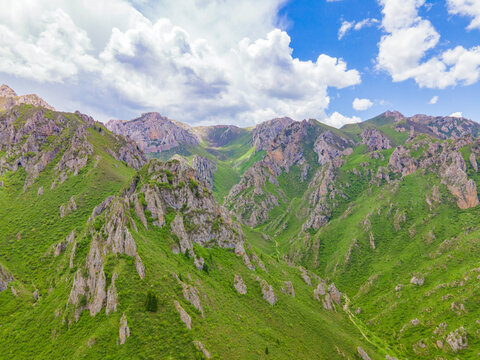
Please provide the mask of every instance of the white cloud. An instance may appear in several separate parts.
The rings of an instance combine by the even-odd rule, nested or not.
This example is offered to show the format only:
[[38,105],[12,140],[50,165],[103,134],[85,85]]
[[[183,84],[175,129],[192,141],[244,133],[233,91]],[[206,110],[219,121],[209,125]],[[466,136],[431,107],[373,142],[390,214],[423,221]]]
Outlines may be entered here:
[[418,9],[425,4],[425,0],[380,0],[382,7],[383,16],[382,25],[386,33],[379,42],[379,52],[377,58],[377,67],[388,72],[395,82],[414,79],[420,87],[436,88],[441,89],[459,84],[468,85],[475,83],[480,78],[480,47],[474,47],[465,50],[462,45],[426,59],[426,55],[436,47],[441,37],[429,21],[418,16]]
[[38,20],[38,34],[24,39],[5,25],[0,25],[0,32],[2,36],[0,40],[0,51],[2,55],[0,59],[0,71],[40,81],[62,82],[64,79],[76,77],[80,71],[94,71],[98,66],[98,61],[88,53],[92,48],[90,40],[85,31],[77,27],[69,16],[62,9],[49,13],[41,14]]
[[354,30],[358,31],[365,27],[368,27],[373,26],[379,23],[379,20],[378,20],[374,18],[367,18],[363,20],[356,23],[354,27]]
[[[0,47],[0,72],[45,82],[64,81],[66,86],[77,87],[72,93],[84,93],[85,108],[94,109],[97,114],[120,113],[123,118],[132,117],[142,111],[155,110],[173,118],[189,122],[232,123],[247,125],[279,116],[289,116],[297,119],[310,118],[325,119],[330,100],[328,93],[328,87],[342,88],[359,84],[361,80],[359,72],[348,68],[343,60],[322,54],[314,61],[303,61],[293,57],[288,34],[281,30],[281,19],[277,18],[278,9],[286,0],[245,0],[241,2],[234,0],[194,0],[157,2],[141,0],[129,2],[123,0],[83,1],[52,0],[44,4],[33,0],[3,0],[8,2],[9,14],[0,13],[1,34]],[[53,104],[58,108],[62,108],[62,104]]]
[[467,29],[480,29],[480,0],[447,0],[448,4],[448,12],[451,14],[469,17],[473,18]]
[[353,21],[349,22],[347,21],[343,21],[341,27],[339,28],[338,35],[338,39],[340,40],[351,30],[359,31],[360,30],[365,27],[369,27],[379,23],[379,20],[372,18],[367,18],[358,22]]
[[459,118],[463,118],[463,113],[461,112],[455,112],[449,115],[451,117]]
[[430,99],[429,104],[433,104],[432,105],[437,103],[439,98],[438,96],[434,96]]
[[325,121],[325,123],[334,127],[339,128],[347,124],[357,123],[362,121],[361,118],[357,117],[358,116],[348,117],[343,115],[337,112],[335,112],[329,116]]
[[339,28],[338,35],[338,39],[341,40],[346,34],[354,25],[355,23],[354,21],[350,22],[346,21],[343,21],[341,27]]
[[373,106],[373,102],[368,99],[363,99],[355,98],[352,105],[355,110],[359,111],[363,111],[368,109],[372,107]]

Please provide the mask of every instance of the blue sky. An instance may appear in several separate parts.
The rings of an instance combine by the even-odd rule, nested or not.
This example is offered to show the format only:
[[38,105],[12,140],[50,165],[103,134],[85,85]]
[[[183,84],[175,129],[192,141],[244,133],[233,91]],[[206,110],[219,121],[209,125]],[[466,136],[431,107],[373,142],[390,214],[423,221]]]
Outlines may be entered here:
[[[289,19],[288,32],[292,39],[293,55],[303,60],[314,60],[318,52],[344,58],[349,65],[361,71],[362,83],[354,87],[332,92],[332,101],[330,107],[350,116],[358,114],[351,106],[353,99],[357,97],[375,100],[375,105],[361,114],[363,119],[375,116],[386,109],[396,109],[409,116],[419,113],[438,115],[448,115],[455,112],[462,112],[465,117],[480,121],[480,107],[475,100],[480,97],[480,83],[468,86],[452,86],[441,90],[437,89],[421,88],[412,79],[401,82],[393,82],[390,74],[374,69],[378,52],[378,43],[383,33],[381,26],[374,26],[355,31],[348,32],[342,39],[338,41],[338,31],[343,21],[360,21],[367,18],[382,19],[381,7],[377,1],[348,0],[332,2],[301,0],[292,0],[280,10],[280,15]],[[468,48],[480,45],[480,29],[472,30],[465,30],[470,22],[469,18],[449,15],[445,1],[428,1],[431,7],[422,9],[419,13],[431,21],[441,36],[441,43],[436,53],[458,45]],[[428,104],[434,96],[438,96],[437,104]],[[480,7],[480,1],[476,5]]]
[[157,111],[169,117],[193,124],[211,124],[228,123],[247,126],[279,116],[289,116],[295,119],[314,118],[335,126],[368,119],[388,109],[400,111],[406,115],[422,114],[445,115],[460,112],[466,117],[480,122],[480,108],[475,104],[480,92],[480,0],[261,0],[179,0],[87,0],[83,1],[55,0],[40,2],[33,0],[0,0],[3,11],[0,15],[0,82],[7,83],[20,94],[36,92],[59,110],[72,111],[78,109],[102,121],[112,118],[129,119],[147,111]]

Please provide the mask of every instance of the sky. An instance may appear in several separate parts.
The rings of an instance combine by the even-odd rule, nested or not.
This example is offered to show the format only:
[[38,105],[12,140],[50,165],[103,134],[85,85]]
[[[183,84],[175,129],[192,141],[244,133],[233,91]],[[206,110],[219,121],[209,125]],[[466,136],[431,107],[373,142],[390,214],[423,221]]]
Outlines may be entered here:
[[155,111],[174,119],[196,125],[227,124],[250,126],[275,117],[288,116],[296,120],[313,118],[336,127],[369,119],[387,110],[397,110],[408,116],[418,114],[463,116],[480,122],[480,108],[477,104],[480,92],[480,0],[151,0],[48,0],[0,0],[0,82],[9,85],[19,94],[36,93],[57,109],[64,111],[80,110],[101,121],[135,118],[144,112]]

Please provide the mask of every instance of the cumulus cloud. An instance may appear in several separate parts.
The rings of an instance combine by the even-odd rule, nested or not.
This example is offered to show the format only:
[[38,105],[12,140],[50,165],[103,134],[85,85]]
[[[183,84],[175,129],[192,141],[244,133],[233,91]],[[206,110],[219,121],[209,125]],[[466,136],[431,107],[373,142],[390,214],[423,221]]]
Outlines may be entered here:
[[448,0],[448,10],[450,14],[458,15],[473,18],[467,29],[480,29],[480,0]]
[[455,112],[449,115],[451,117],[459,118],[463,118],[463,113],[461,112]]
[[4,25],[0,25],[0,32],[2,36],[0,40],[0,51],[2,55],[0,59],[0,72],[3,72],[40,81],[61,82],[68,78],[75,78],[80,71],[95,71],[98,67],[98,61],[88,53],[92,48],[90,40],[85,31],[77,27],[69,16],[61,8],[56,11],[41,15],[38,22],[38,33],[34,36],[23,38],[11,29]]
[[467,49],[461,46],[447,50],[442,53],[427,58],[427,54],[435,48],[439,42],[440,35],[429,21],[420,17],[418,13],[419,8],[425,4],[425,0],[380,0],[383,15],[382,26],[386,33],[379,42],[379,52],[377,58],[377,68],[387,71],[395,82],[413,79],[421,87],[444,89],[449,86],[454,86],[458,84],[469,85],[478,81],[480,74],[480,46]]
[[373,102],[368,99],[363,99],[355,98],[352,105],[355,110],[359,111],[363,111],[368,109],[372,107],[373,106]]
[[432,105],[437,103],[439,98],[438,96],[434,96],[430,99],[429,104],[433,104]]
[[379,23],[379,20],[378,20],[374,18],[367,18],[357,22],[353,21],[349,22],[347,21],[343,21],[341,27],[339,28],[338,35],[338,39],[340,40],[351,30],[359,31],[360,30],[365,27],[368,27],[373,26]]
[[[95,92],[105,100],[93,99],[85,108],[99,107],[97,113],[109,113],[109,108],[129,110],[123,117],[135,115],[141,111],[156,110],[170,117],[193,123],[232,123],[248,125],[279,116],[288,116],[298,119],[308,118],[327,119],[326,111],[329,105],[328,88],[333,87],[340,89],[361,83],[358,70],[350,69],[342,59],[320,54],[315,61],[302,61],[292,56],[291,40],[286,32],[278,28],[277,9],[285,0],[246,1],[218,0],[207,2],[195,0],[157,2],[112,0],[103,0],[96,11],[94,0],[85,0],[80,3],[63,0],[53,0],[40,10],[38,3],[32,0],[11,1],[13,13],[17,14],[30,5],[40,15],[35,18],[34,11],[26,11],[27,24],[18,16],[0,15],[2,26],[0,72],[45,82],[63,81],[70,86],[79,77],[83,93]],[[109,12],[113,16],[102,23],[99,17]],[[96,21],[88,22],[89,16]],[[93,26],[98,21],[98,30]]]
[[337,112],[334,112],[327,118],[325,122],[329,125],[339,128],[347,124],[357,123],[362,121],[361,118],[360,118],[356,116],[350,117],[345,116]]

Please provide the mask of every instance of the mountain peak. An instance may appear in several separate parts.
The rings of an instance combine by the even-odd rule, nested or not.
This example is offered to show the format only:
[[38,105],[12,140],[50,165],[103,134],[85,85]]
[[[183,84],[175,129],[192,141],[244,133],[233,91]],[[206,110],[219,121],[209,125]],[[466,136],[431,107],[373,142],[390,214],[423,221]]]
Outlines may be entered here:
[[401,120],[405,118],[405,116],[401,113],[400,112],[395,110],[393,111],[388,110],[382,114],[384,115],[382,116],[388,117],[392,117],[394,118],[396,122]]
[[5,97],[9,98],[16,97],[17,95],[15,92],[15,91],[5,84],[2,84],[0,87],[0,97]]
[[0,110],[7,110],[14,106],[22,104],[27,104],[32,106],[45,108],[54,111],[56,110],[45,101],[41,98],[35,94],[31,94],[18,96],[15,91],[5,84],[0,85],[0,98],[8,99],[8,101],[4,101],[0,103]]

